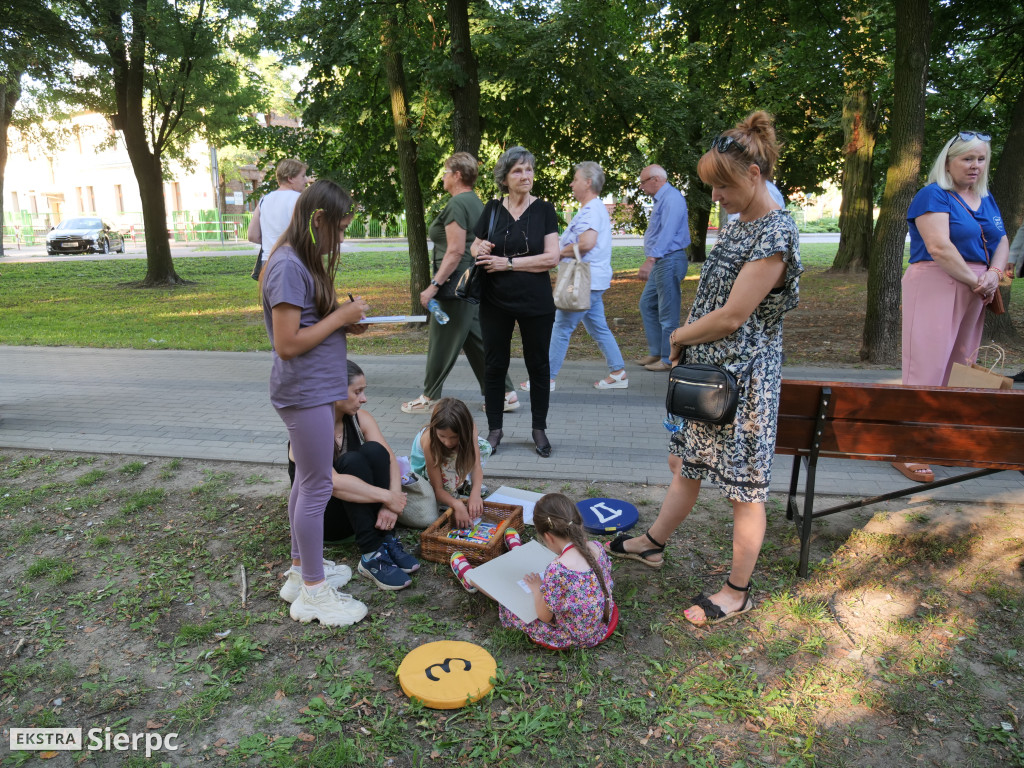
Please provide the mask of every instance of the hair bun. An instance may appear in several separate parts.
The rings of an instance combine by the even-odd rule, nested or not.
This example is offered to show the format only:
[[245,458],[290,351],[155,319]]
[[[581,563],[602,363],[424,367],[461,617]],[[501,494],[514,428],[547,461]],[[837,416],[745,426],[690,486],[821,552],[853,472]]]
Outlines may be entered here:
[[757,135],[763,140],[772,143],[776,141],[776,136],[773,117],[765,111],[761,110],[752,113],[737,125],[738,129],[747,134],[752,136]]

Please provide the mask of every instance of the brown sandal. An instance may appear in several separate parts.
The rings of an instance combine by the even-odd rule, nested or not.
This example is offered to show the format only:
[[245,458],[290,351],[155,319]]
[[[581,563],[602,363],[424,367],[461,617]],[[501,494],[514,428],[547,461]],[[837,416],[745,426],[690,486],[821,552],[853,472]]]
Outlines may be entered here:
[[927,464],[912,463],[892,462],[892,466],[909,479],[916,482],[929,483],[934,481],[934,473]]

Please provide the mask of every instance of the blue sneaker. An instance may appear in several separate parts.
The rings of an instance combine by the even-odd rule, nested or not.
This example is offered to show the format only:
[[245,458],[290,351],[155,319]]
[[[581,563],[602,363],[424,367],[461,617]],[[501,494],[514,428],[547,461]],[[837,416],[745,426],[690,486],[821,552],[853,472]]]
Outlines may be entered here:
[[401,543],[395,538],[393,534],[387,534],[384,538],[383,548],[386,550],[391,560],[399,569],[408,574],[415,572],[420,568],[420,563],[416,558],[405,551]]
[[381,589],[387,591],[399,590],[411,585],[411,580],[408,575],[398,568],[391,559],[385,543],[380,548],[370,555],[361,557],[358,566],[358,572],[372,580]]

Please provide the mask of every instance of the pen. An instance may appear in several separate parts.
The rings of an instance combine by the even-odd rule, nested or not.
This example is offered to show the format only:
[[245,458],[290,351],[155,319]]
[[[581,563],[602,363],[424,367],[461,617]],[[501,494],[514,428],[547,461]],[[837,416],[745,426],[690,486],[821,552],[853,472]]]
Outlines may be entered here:
[[354,298],[352,294],[350,293],[348,293],[348,295],[350,299],[351,302],[354,302]]

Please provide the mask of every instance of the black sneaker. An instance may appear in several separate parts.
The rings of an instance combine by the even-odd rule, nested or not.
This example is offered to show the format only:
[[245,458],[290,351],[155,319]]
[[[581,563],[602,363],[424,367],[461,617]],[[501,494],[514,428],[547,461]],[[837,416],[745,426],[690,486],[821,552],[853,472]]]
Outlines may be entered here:
[[375,582],[380,589],[387,591],[399,590],[411,585],[411,579],[392,562],[385,545],[382,546],[368,558],[361,557],[358,566],[358,572]]
[[1024,382],[1024,369],[1012,377],[1013,382]]
[[399,569],[407,574],[411,574],[420,568],[420,563],[416,558],[405,551],[401,543],[395,538],[393,534],[387,534],[384,538],[383,546],[391,560]]

